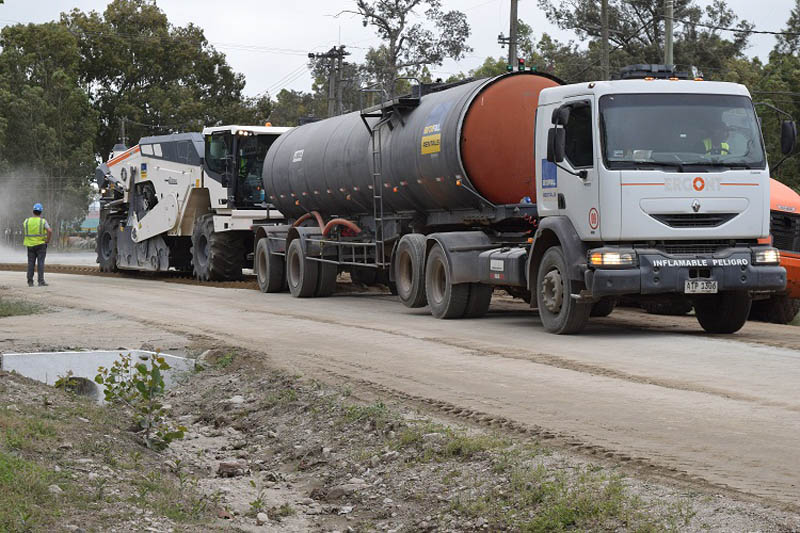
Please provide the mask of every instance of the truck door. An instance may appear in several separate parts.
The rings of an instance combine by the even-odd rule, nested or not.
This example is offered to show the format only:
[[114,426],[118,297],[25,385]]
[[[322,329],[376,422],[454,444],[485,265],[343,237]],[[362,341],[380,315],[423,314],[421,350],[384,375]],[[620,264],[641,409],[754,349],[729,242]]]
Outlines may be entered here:
[[596,114],[592,97],[579,97],[567,101],[560,107],[569,109],[568,118],[564,126],[566,142],[564,161],[555,169],[557,173],[557,190],[558,214],[569,216],[580,238],[587,241],[600,240],[600,224],[598,172],[595,155],[596,131]]

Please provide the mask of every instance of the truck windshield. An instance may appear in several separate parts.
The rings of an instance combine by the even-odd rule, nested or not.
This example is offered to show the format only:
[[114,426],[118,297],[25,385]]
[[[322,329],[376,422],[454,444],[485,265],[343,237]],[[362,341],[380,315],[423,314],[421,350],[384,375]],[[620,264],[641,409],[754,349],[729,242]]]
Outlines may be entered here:
[[600,115],[604,162],[609,169],[651,168],[672,167],[682,172],[685,166],[690,166],[693,172],[702,171],[703,167],[750,168],[765,169],[765,157],[759,127],[751,100],[744,96],[692,94],[619,94],[602,96],[600,100]]

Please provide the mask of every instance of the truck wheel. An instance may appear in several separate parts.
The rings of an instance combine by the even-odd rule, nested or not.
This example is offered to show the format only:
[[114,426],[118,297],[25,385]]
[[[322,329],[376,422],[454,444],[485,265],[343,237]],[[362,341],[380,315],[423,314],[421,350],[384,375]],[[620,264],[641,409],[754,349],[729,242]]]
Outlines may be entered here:
[[254,261],[255,272],[260,290],[265,293],[271,293],[282,292],[287,290],[284,259],[280,256],[269,254],[268,238],[262,238],[257,242]]
[[569,278],[566,259],[560,246],[555,246],[548,249],[545,253],[540,264],[537,277],[536,294],[539,312],[544,328],[549,332],[559,334],[571,334],[580,332],[586,326],[591,310],[592,304],[579,302],[572,298],[571,294],[577,292],[574,281]]
[[791,298],[787,295],[777,295],[764,300],[753,302],[750,314],[750,320],[756,320],[779,324],[787,324],[793,321],[800,310],[800,299]]
[[493,287],[489,285],[478,283],[469,283],[469,296],[464,314],[464,318],[479,318],[485,316],[489,309],[493,291]]
[[694,301],[695,311],[698,321],[705,331],[711,333],[729,334],[738,331],[746,322],[750,312],[752,300],[746,291],[731,291],[718,294],[697,297]]
[[645,301],[640,304],[641,308],[650,314],[674,316],[683,316],[689,313],[692,309],[692,303],[688,300],[684,298],[678,298],[676,299],[657,301]]
[[336,288],[336,282],[338,274],[338,269],[337,265],[328,263],[319,263],[318,266],[319,272],[316,289],[314,295],[316,297],[327,297],[332,295]]
[[97,261],[101,272],[114,272],[118,270],[116,262],[117,256],[117,235],[119,232],[119,219],[113,218],[105,218],[99,228],[96,237],[96,247]]
[[286,256],[286,274],[289,290],[294,297],[299,298],[313,297],[317,289],[317,283],[319,276],[319,263],[306,258],[299,238],[291,241]]
[[397,246],[395,254],[395,282],[397,286],[397,293],[402,303],[410,308],[424,307],[427,303],[426,295],[425,268],[426,239],[424,235],[418,234],[406,234],[401,239]]
[[213,220],[213,214],[209,213],[201,216],[195,221],[192,237],[192,247],[191,251],[194,276],[201,281],[225,281],[242,279],[242,266],[245,255],[244,245],[240,236],[232,232],[226,232],[218,233],[214,231]]
[[425,289],[427,300],[433,316],[437,318],[460,318],[464,316],[469,299],[470,283],[452,284],[449,265],[444,250],[437,244],[432,249],[427,259],[425,271]]
[[590,317],[606,317],[610,315],[615,308],[616,304],[616,299],[612,298],[604,298],[596,302],[592,305],[590,313]]

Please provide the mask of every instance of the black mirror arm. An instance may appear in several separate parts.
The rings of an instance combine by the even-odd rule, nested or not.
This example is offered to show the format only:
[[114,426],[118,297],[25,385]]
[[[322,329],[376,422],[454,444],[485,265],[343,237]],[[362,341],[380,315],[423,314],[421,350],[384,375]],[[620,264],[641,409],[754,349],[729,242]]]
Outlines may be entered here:
[[586,180],[588,176],[587,170],[579,170],[577,173],[557,163],[554,164],[560,169],[571,175],[578,177],[582,180]]

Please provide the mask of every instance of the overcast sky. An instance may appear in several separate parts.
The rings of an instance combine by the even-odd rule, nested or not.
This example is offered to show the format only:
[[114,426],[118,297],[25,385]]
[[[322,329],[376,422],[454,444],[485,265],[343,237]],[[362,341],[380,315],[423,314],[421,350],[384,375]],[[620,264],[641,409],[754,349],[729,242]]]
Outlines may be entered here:
[[[203,28],[208,39],[216,48],[225,53],[232,67],[247,77],[246,93],[252,95],[268,91],[273,95],[283,88],[310,90],[311,78],[306,67],[307,53],[324,51],[337,44],[346,44],[353,55],[351,59],[360,61],[366,49],[379,43],[370,28],[362,27],[360,18],[345,14],[335,17],[340,11],[353,8],[354,0],[159,0],[158,4],[173,24],[184,25],[191,22]],[[508,34],[509,0],[443,0],[446,9],[456,9],[466,12],[472,31],[469,44],[475,50],[459,62],[449,61],[434,70],[434,75],[444,77],[476,67],[488,56],[503,56],[507,53],[496,43],[499,32]],[[108,2],[104,0],[7,0],[0,7],[0,24],[5,25],[20,22],[43,22],[58,18],[59,14],[77,7],[84,11],[103,11]],[[758,30],[780,31],[785,25],[794,4],[793,0],[726,0],[740,17],[753,22]],[[519,16],[533,27],[535,34],[546,32],[562,40],[575,39],[572,33],[559,30],[548,22],[534,0],[519,0]],[[774,44],[774,37],[753,35],[748,54],[766,59]],[[709,5],[711,0],[699,0],[700,5]]]

